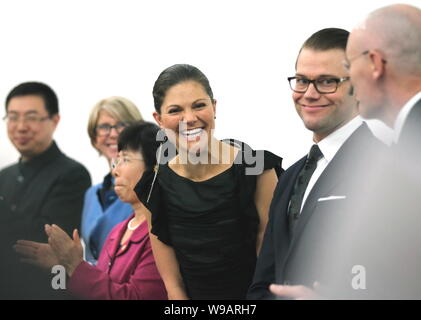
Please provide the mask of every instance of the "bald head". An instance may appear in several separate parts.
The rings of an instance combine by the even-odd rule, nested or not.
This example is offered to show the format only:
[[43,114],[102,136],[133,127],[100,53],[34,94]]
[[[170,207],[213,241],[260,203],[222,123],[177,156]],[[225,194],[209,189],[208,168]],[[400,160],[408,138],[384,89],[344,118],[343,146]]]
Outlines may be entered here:
[[421,9],[408,5],[399,4],[381,8],[369,14],[363,22],[353,29],[348,40],[346,51],[346,57],[351,79],[359,106],[360,113],[363,117],[379,119],[392,128],[399,112],[408,100],[421,90]]
[[364,22],[355,28],[351,35],[350,42],[364,50],[373,49],[377,49],[384,53],[387,60],[391,67],[403,74],[414,75],[421,75],[421,10],[413,6],[401,4],[397,4],[378,9],[368,15]]

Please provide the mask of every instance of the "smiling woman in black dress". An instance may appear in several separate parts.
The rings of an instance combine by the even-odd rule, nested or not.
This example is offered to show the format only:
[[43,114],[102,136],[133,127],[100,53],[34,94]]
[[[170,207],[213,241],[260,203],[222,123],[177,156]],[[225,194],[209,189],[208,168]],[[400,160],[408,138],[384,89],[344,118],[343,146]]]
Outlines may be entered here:
[[137,188],[139,197],[151,212],[150,222],[152,244],[157,265],[165,284],[170,299],[244,299],[253,276],[257,254],[259,250],[268,218],[268,211],[281,166],[282,159],[267,151],[253,151],[246,145],[217,140],[213,135],[215,124],[216,103],[207,78],[201,71],[191,65],[175,65],[163,71],[155,83],[153,92],[156,111],[154,117],[169,139],[162,147],[176,146],[177,154],[166,162],[162,160],[156,174],[151,172],[140,181]]

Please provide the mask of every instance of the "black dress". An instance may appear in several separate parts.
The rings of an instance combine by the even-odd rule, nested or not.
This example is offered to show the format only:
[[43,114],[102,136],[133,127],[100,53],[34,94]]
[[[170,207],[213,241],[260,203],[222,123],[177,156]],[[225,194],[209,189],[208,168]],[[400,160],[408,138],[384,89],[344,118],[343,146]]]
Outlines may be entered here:
[[[248,166],[243,160],[244,152],[239,152],[233,165],[227,170],[208,180],[200,182],[195,182],[176,173],[166,164],[160,166],[151,197],[148,203],[145,201],[153,175],[149,173],[144,176],[136,188],[139,197],[152,213],[152,232],[164,243],[173,247],[179,264],[181,273],[188,296],[192,299],[245,299],[247,291],[253,277],[256,260],[256,239],[259,219],[254,200],[256,185],[256,175],[246,175],[245,170]],[[280,168],[282,159],[269,152],[264,151],[264,169]]]

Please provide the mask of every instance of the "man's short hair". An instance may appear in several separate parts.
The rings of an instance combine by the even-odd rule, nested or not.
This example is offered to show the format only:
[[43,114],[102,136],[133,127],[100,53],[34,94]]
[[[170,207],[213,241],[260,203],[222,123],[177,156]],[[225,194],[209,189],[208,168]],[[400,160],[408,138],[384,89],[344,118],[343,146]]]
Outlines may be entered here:
[[346,51],[347,42],[350,34],[349,31],[343,29],[337,28],[327,28],[320,30],[310,36],[304,43],[300,49],[296,59],[295,68],[297,68],[297,62],[302,50],[305,48],[314,50],[319,51],[325,51],[334,49],[338,49]]
[[12,98],[17,97],[23,96],[32,95],[40,96],[44,101],[45,107],[49,115],[49,116],[53,116],[59,112],[57,95],[55,93],[49,86],[43,83],[37,82],[26,82],[18,85],[10,91],[6,99],[5,105],[7,113],[9,103]]
[[348,38],[350,33],[346,30],[338,28],[327,28],[316,32],[307,39],[303,44],[302,48],[308,48],[320,51],[324,51],[334,49],[341,49],[345,51],[346,49]]

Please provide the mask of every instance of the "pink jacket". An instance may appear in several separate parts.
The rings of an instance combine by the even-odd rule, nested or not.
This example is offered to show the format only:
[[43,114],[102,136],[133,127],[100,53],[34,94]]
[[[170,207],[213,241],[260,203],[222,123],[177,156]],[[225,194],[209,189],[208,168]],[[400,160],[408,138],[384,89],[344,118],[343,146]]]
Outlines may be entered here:
[[133,233],[124,251],[117,254],[119,250],[119,245],[128,223],[133,217],[133,215],[126,220],[115,226],[110,233],[103,247],[98,260],[97,266],[92,266],[86,262],[82,262],[75,270],[68,282],[68,288],[75,296],[85,299],[133,300],[167,300],[167,294],[164,285],[156,267],[149,238],[147,222],[143,222]]

